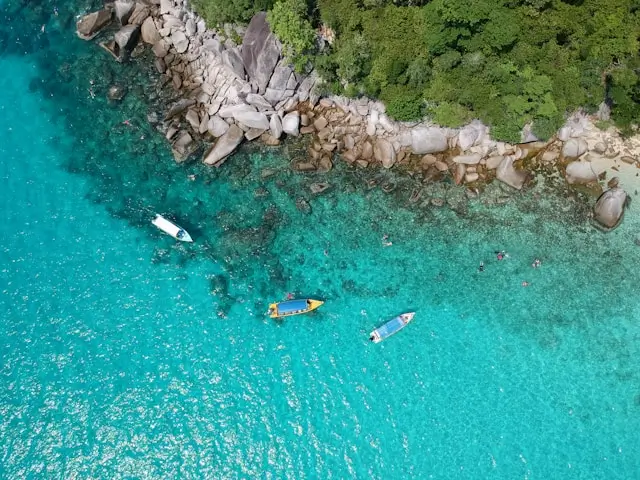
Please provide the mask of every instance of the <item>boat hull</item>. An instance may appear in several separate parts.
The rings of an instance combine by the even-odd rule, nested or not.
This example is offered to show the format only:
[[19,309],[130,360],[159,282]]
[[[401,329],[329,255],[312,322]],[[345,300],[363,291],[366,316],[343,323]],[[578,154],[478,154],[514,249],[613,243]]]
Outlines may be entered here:
[[387,338],[393,335],[401,330],[412,321],[415,314],[415,312],[408,312],[395,317],[376,329],[370,333],[369,339],[374,343],[378,343]]
[[325,302],[312,299],[301,299],[299,300],[289,300],[284,302],[274,303],[270,304],[268,313],[271,318],[279,318],[291,316],[310,312],[321,306]]
[[194,242],[188,232],[181,227],[168,220],[160,215],[156,215],[152,222],[155,226],[164,232],[171,236],[177,240],[185,242]]

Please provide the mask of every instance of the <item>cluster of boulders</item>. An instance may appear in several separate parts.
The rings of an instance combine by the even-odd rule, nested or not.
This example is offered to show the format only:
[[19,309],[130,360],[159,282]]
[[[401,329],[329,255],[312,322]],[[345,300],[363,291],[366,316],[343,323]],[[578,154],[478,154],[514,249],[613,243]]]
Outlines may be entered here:
[[[76,24],[80,38],[91,39],[115,18],[120,26],[113,39],[100,44],[121,61],[125,61],[141,39],[155,54],[155,67],[182,97],[167,110],[162,126],[177,162],[191,157],[201,143],[211,144],[202,157],[204,164],[219,167],[244,140],[260,139],[265,145],[277,145],[283,136],[312,135],[306,158],[293,163],[296,170],[327,172],[338,157],[363,169],[373,165],[388,169],[402,163],[419,170],[427,181],[447,173],[458,183],[472,187],[495,178],[516,189],[521,189],[532,175],[526,168],[528,160],[534,159],[540,165],[559,165],[569,183],[597,183],[603,170],[599,160],[619,158],[622,162],[640,164],[616,137],[597,130],[585,115],[574,115],[550,142],[538,142],[527,129],[523,134],[523,143],[514,145],[490,139],[488,127],[476,121],[460,129],[443,128],[426,122],[415,123],[395,122],[386,115],[384,104],[363,98],[321,97],[315,91],[321,81],[314,72],[301,76],[283,59],[281,46],[268,25],[265,12],[256,14],[246,28],[228,27],[218,32],[207,28],[204,21],[186,8],[185,0],[157,0],[153,3],[119,0],[100,11],[85,16]],[[607,225],[613,212],[621,211],[626,198],[612,194],[607,197]],[[596,212],[595,219],[601,221],[604,217]],[[238,45],[234,39],[243,38]]]

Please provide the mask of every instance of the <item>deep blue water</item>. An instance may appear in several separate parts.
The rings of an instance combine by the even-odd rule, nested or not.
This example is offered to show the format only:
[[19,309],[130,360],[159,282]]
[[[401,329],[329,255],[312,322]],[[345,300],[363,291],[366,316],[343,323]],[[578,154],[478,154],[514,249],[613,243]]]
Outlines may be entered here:
[[[2,478],[244,478],[631,479],[640,473],[640,363],[639,248],[633,241],[640,229],[637,210],[630,211],[620,229],[603,236],[587,222],[588,204],[543,181],[501,206],[490,201],[508,190],[493,184],[481,198],[471,200],[451,185],[426,186],[425,194],[445,196],[452,208],[408,203],[409,180],[391,172],[354,172],[340,166],[324,177],[292,174],[285,151],[246,148],[215,172],[196,164],[175,166],[162,137],[146,121],[155,87],[143,64],[117,65],[97,46],[75,38],[73,15],[91,3],[58,4],[59,16],[53,15],[51,4],[18,8],[16,2],[4,0],[0,38],[0,156],[2,223],[0,322],[0,469]],[[317,312],[275,323],[264,315],[269,302],[284,299],[288,293],[327,301]],[[417,312],[414,322],[396,336],[376,346],[368,342],[368,332],[389,318],[409,309]],[[155,211],[173,217],[196,237],[193,245],[177,244],[149,224]],[[121,104],[108,103],[105,89],[115,81],[131,85]],[[400,185],[391,195],[367,186],[371,178]],[[309,184],[327,180],[333,187],[321,195],[311,195]],[[295,208],[299,197],[309,201],[310,214]],[[510,258],[498,262],[493,251],[505,249]],[[544,262],[538,270],[529,266],[536,256]],[[266,167],[277,173],[262,179]],[[382,246],[385,233],[394,245]]]

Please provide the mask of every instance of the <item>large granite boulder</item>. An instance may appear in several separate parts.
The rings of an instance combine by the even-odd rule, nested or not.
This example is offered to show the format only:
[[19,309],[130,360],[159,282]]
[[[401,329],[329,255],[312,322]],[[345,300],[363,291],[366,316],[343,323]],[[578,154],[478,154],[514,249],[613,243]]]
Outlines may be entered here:
[[150,7],[140,2],[136,2],[135,7],[128,20],[128,23],[131,24],[142,25],[147,18],[149,17],[150,13]]
[[587,151],[588,147],[586,140],[579,138],[571,138],[563,145],[562,152],[565,157],[578,157],[583,154]]
[[282,127],[283,131],[289,135],[295,136],[299,136],[299,131],[300,115],[296,110],[285,115],[282,121]]
[[77,31],[77,35],[84,40],[91,40],[105,27],[112,21],[112,10],[107,8],[86,15],[79,20],[76,25]]
[[193,140],[191,136],[188,132],[182,132],[178,137],[172,144],[172,153],[176,162],[179,163],[185,162],[189,157],[190,155],[194,153],[197,148],[197,144]]
[[[411,131],[411,149],[413,153],[421,155],[429,153],[436,153],[446,151],[448,147],[447,137],[442,130],[435,128],[418,128]],[[381,116],[380,119],[381,125],[383,116]]]
[[177,30],[171,34],[171,41],[175,48],[177,53],[181,54],[186,52],[189,46],[189,40],[185,34],[185,33],[180,30]]
[[161,37],[159,33],[153,18],[151,17],[147,17],[141,26],[141,35],[143,42],[148,44],[153,45],[160,41]]
[[618,226],[623,216],[625,207],[627,200],[627,195],[625,191],[616,187],[602,193],[596,202],[594,209],[594,220],[603,228],[607,230],[613,229]]
[[244,80],[245,76],[245,68],[243,64],[243,60],[238,48],[238,47],[222,51],[222,59],[224,64],[240,79]]
[[109,52],[119,62],[126,61],[138,42],[140,37],[140,25],[126,25],[119,30],[114,36],[114,39],[108,42],[103,42],[99,45]]
[[214,146],[205,154],[203,161],[205,164],[217,167],[221,166],[229,155],[235,151],[242,141],[244,137],[244,131],[235,125],[231,125],[230,127],[224,135],[218,139]]
[[216,138],[220,137],[226,133],[229,129],[229,124],[217,115],[214,115],[209,118],[207,126],[207,130],[212,136]]
[[277,114],[272,114],[270,120],[270,133],[275,139],[279,139],[283,132],[282,122],[280,116]]
[[519,190],[522,188],[528,177],[528,172],[520,170],[516,170],[513,166],[514,160],[512,156],[505,156],[496,171],[496,178],[506,184],[514,188]]
[[117,56],[128,55],[136,46],[139,40],[141,27],[138,25],[126,25],[117,32],[114,36],[115,43],[119,47],[119,51],[115,51]]
[[458,144],[463,152],[467,150],[479,142],[482,138],[480,128],[476,128],[476,124],[472,124],[465,127],[459,132],[458,137]]
[[234,114],[234,118],[237,122],[242,124],[250,128],[257,129],[265,130],[269,129],[269,121],[266,115],[260,112],[241,111]]
[[378,138],[375,143],[373,147],[373,154],[376,159],[377,160],[382,163],[383,167],[389,169],[395,164],[396,160],[396,154],[392,144],[386,139],[382,138]]
[[258,93],[264,93],[268,84],[274,69],[280,57],[281,51],[281,46],[272,32],[266,20],[266,12],[259,12],[253,16],[245,33],[242,45],[242,62],[252,84],[256,85]]
[[133,12],[135,7],[135,3],[131,0],[128,1],[124,0],[116,0],[114,3],[114,8],[115,16],[121,26],[123,26],[127,24]]
[[581,161],[573,161],[566,166],[565,177],[569,184],[586,184],[592,182],[597,181],[598,177],[592,166],[591,162]]

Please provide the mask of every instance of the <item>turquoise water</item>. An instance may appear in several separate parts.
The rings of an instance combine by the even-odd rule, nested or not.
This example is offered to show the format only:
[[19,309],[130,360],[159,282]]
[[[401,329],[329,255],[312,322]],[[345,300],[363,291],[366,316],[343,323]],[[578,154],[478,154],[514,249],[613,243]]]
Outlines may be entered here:
[[[640,308],[638,304],[640,247],[634,244],[640,221],[632,215],[613,233],[604,235],[589,227],[584,198],[568,198],[550,182],[543,182],[501,206],[492,200],[505,197],[501,186],[493,185],[477,200],[449,185],[424,186],[424,197],[446,198],[450,208],[408,201],[413,181],[392,172],[354,172],[340,166],[326,177],[293,175],[285,151],[247,148],[218,170],[174,165],[163,139],[146,121],[155,90],[141,66],[115,64],[97,48],[74,38],[72,12],[91,5],[78,2],[54,17],[48,5],[15,11],[13,2],[5,1],[6,17],[22,15],[26,24],[4,22],[0,36],[0,148],[2,187],[1,309],[7,313],[0,324],[0,451],[2,478],[312,478],[503,478],[631,479],[640,473]],[[275,322],[263,315],[269,302],[286,298],[287,294],[325,299],[325,305],[312,314]],[[391,316],[415,309],[416,320],[398,335],[376,346],[368,342],[368,333]],[[177,244],[148,223],[156,211],[173,217],[196,237],[193,245]],[[104,96],[109,84],[120,81],[132,84],[122,104],[109,104]],[[390,195],[369,186],[372,179],[399,185]],[[311,195],[309,184],[327,180],[333,187],[322,195]],[[509,251],[509,259],[496,261],[495,250]],[[301,197],[310,204],[310,212],[295,207]],[[544,263],[538,270],[529,266],[536,256]],[[394,245],[382,245],[385,233]],[[94,79],[95,100],[88,93]]]

